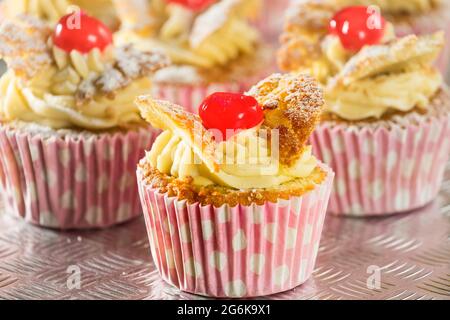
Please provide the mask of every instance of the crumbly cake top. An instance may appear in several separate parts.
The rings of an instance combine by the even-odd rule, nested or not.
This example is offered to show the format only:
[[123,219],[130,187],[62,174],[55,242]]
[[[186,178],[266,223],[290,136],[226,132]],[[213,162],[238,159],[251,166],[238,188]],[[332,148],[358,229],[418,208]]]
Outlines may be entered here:
[[215,185],[199,187],[194,185],[191,176],[183,179],[164,174],[153,168],[144,158],[139,165],[139,171],[145,183],[149,186],[170,197],[175,197],[180,201],[186,200],[189,204],[198,203],[204,206],[211,205],[215,207],[220,207],[224,205],[228,205],[232,207],[239,205],[249,206],[253,204],[262,205],[267,202],[275,203],[281,199],[287,200],[292,197],[299,197],[315,189],[328,178],[328,173],[318,166],[309,177],[296,179],[275,188],[265,189],[243,190],[236,190]]

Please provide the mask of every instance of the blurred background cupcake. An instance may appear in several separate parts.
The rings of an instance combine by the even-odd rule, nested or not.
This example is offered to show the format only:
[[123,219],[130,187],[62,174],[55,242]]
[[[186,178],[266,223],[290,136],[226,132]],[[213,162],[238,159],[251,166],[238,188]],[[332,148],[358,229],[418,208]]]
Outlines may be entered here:
[[7,212],[37,225],[61,229],[105,227],[123,222],[137,216],[141,213],[134,176],[135,164],[151,145],[158,130],[149,128],[141,118],[138,109],[133,103],[135,96],[149,92],[151,84],[149,75],[167,65],[167,59],[160,54],[139,51],[131,46],[113,47],[112,34],[106,26],[93,17],[75,12],[62,18],[54,28],[47,23],[30,16],[23,15],[2,24],[0,31],[0,55],[7,62],[8,70],[0,79],[0,170],[3,174],[1,181],[2,194]]
[[318,156],[332,167],[336,173],[335,187],[330,201],[330,211],[337,214],[346,214],[359,216],[378,215],[407,211],[421,207],[433,200],[439,191],[449,154],[449,128],[450,102],[449,93],[440,73],[433,63],[445,45],[444,32],[419,37],[412,35],[401,38],[395,36],[393,25],[368,7],[348,7],[336,12],[327,5],[312,2],[298,7],[297,16],[291,16],[282,39],[283,43],[279,53],[280,68],[292,71],[307,70],[318,78],[324,87],[326,106],[322,121],[312,137],[312,143]]
[[260,14],[261,0],[222,0],[218,1],[208,0],[192,2],[188,1],[154,0],[149,2],[145,0],[127,1],[115,0],[116,6],[122,20],[122,29],[115,35],[118,43],[135,43],[140,49],[156,48],[169,55],[173,62],[173,66],[161,70],[154,75],[154,96],[177,103],[195,113],[201,101],[209,94],[216,91],[243,92],[249,88],[251,84],[272,72],[275,66],[272,50],[263,41],[258,31],[251,23]]
[[[326,33],[327,26],[323,22],[328,21],[333,14],[347,7],[354,6],[363,6],[370,7],[370,11],[381,13],[394,27],[396,36],[404,36],[410,34],[415,34],[419,35],[432,33],[442,30],[445,34],[445,46],[436,62],[439,69],[444,75],[448,75],[449,70],[450,52],[450,0],[339,0],[293,0],[288,12],[289,17],[288,24],[292,25],[289,21],[296,23],[301,23],[300,17],[307,20],[314,20],[316,13],[319,20],[314,26]],[[328,20],[324,15],[328,15]]]
[[[163,101],[154,100],[148,96],[139,97],[137,101],[146,119],[153,125],[164,130],[138,168],[138,178],[152,255],[159,271],[164,280],[181,290],[205,296],[232,298],[252,297],[273,294],[291,289],[305,282],[313,273],[334,173],[315,159],[307,142],[321,114],[323,103],[322,94],[316,82],[310,76],[275,74],[257,84],[247,95],[228,93],[216,93],[205,99],[199,116],[184,111],[182,107]],[[217,130],[221,133],[231,130],[234,134],[223,140],[214,139],[211,130]]]

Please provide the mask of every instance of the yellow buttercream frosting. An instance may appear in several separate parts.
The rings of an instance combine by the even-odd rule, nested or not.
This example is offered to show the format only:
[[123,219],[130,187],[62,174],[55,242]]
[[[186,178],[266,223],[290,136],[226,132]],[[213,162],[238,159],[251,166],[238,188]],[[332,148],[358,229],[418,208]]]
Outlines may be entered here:
[[[248,54],[253,52],[259,39],[259,34],[248,20],[258,12],[259,0],[221,0],[198,13],[176,4],[165,5],[163,11],[150,8],[142,8],[136,5],[134,9],[132,5],[123,3],[119,0],[118,4],[129,9],[122,12],[122,21],[129,21],[115,37],[117,43],[135,43],[138,48],[146,49],[153,48],[159,49],[169,55],[174,64],[189,65],[202,68],[209,68],[225,65],[243,54]],[[129,18],[141,16],[138,11],[148,12],[147,27],[140,25],[131,25],[130,21],[140,21],[140,24],[145,23],[145,19]],[[164,16],[152,17],[151,12]]]
[[156,140],[151,150],[147,155],[147,159],[152,166],[161,172],[179,178],[192,177],[195,185],[204,186],[213,184],[241,190],[256,188],[272,188],[301,177],[308,177],[317,166],[317,160],[312,155],[312,147],[306,147],[302,155],[295,165],[289,168],[281,166],[271,152],[266,137],[258,135],[258,129],[251,129],[240,133],[228,140],[218,144],[216,151],[216,158],[219,164],[219,169],[214,171],[204,164],[202,160],[202,155],[195,152],[182,134],[168,130],[164,131]]
[[442,84],[442,77],[439,72],[433,68],[427,68],[425,67],[418,70],[414,70],[391,74],[381,75],[376,77],[364,79],[351,84],[344,88],[340,88],[336,90],[325,91],[325,97],[327,102],[326,107],[327,111],[333,113],[346,120],[359,120],[371,118],[381,118],[387,111],[392,110],[406,112],[412,110],[416,107],[426,109],[432,96],[438,91]]
[[[144,123],[134,102],[135,97],[147,93],[151,87],[150,78],[134,68],[145,67],[134,63],[151,63],[151,52],[144,56],[130,47],[121,48],[118,52],[111,46],[102,51],[96,48],[85,54],[75,51],[67,52],[53,45],[50,39],[44,52],[48,54],[48,60],[30,78],[16,72],[17,66],[11,67],[0,79],[0,120],[8,122],[13,121],[22,121],[36,123],[56,129],[67,128],[77,128],[91,130],[105,130],[117,128],[125,128]],[[158,69],[158,58],[155,54],[155,68]],[[112,68],[121,65],[122,71]],[[129,76],[125,79],[125,72],[130,72]],[[6,61],[10,61],[9,56]]]
[[[354,53],[345,49],[342,44],[338,36],[334,35],[328,35],[321,40],[321,53],[317,59],[312,59],[309,66],[300,69],[299,71],[309,73],[315,77],[320,83],[325,84],[329,81],[329,79],[341,71],[349,60],[354,54]],[[395,33],[393,25],[391,23],[387,23],[384,35],[380,43],[386,43],[395,39]]]
[[151,84],[149,79],[143,78],[134,82],[126,88],[118,92],[114,100],[109,99],[104,96],[98,97],[85,104],[78,106],[73,95],[71,81],[78,82],[78,76],[74,75],[74,79],[68,78],[55,85],[54,79],[58,74],[58,68],[50,67],[40,73],[28,83],[15,76],[14,72],[10,69],[0,80],[0,119],[11,121],[18,120],[41,124],[55,129],[76,127],[91,130],[102,130],[126,126],[142,122],[137,108],[133,102],[134,97],[141,94],[147,93]]
[[439,71],[433,66],[433,61],[439,53],[444,43],[442,32],[423,37],[410,36],[396,40],[389,44],[367,47],[360,52],[349,61],[335,78],[331,80],[325,89],[326,110],[346,120],[361,120],[371,118],[380,118],[389,111],[407,112],[417,108],[427,109],[430,100],[442,86],[443,79]]
[[13,17],[19,14],[28,14],[34,16],[38,18],[52,23],[56,23],[62,16],[66,14],[69,7],[71,3],[67,0],[6,0],[4,4],[4,8],[9,16]]
[[[354,121],[372,118],[378,119],[390,112],[407,112],[417,108],[426,108],[430,100],[442,85],[442,78],[439,72],[432,66],[434,60],[438,55],[444,44],[443,33],[438,33],[425,37],[408,36],[400,39],[396,38],[394,27],[390,22],[386,24],[384,35],[379,45],[365,46],[357,53],[345,50],[338,36],[330,34],[323,35],[321,39],[316,39],[316,45],[311,48],[306,45],[310,43],[308,35],[315,33],[297,21],[286,32],[292,39],[284,44],[283,50],[280,51],[281,65],[285,69],[294,69],[293,71],[310,73],[323,85],[327,112],[336,115],[345,120]],[[308,55],[303,51],[308,48],[312,49],[313,54]],[[291,59],[296,59],[298,53],[298,62],[290,63]],[[347,1],[353,5],[358,1]],[[341,1],[338,5],[345,6]],[[360,0],[361,4],[367,4]]]

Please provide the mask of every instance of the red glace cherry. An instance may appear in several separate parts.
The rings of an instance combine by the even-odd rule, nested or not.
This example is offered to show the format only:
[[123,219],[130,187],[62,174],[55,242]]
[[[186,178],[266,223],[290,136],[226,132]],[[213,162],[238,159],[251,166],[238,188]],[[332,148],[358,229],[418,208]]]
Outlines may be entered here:
[[329,24],[329,33],[339,36],[339,37],[344,48],[351,51],[358,51],[366,45],[374,45],[380,43],[380,42],[384,35],[386,22],[379,12],[374,8],[363,6],[352,6],[343,9],[334,15]]
[[67,52],[74,50],[78,51],[82,53],[87,53],[96,48],[103,50],[111,44],[113,43],[113,36],[111,31],[100,21],[82,12],[76,12],[63,16],[58,23],[53,34],[53,41],[56,46]]
[[222,134],[223,140],[230,137],[227,134],[227,130],[231,130],[235,131],[249,129],[261,124],[264,118],[263,110],[254,97],[235,93],[217,92],[207,97],[200,106],[199,110],[199,114],[206,129],[218,129]]
[[175,3],[183,6],[193,11],[200,11],[202,10],[214,2],[216,0],[165,0],[169,3]]

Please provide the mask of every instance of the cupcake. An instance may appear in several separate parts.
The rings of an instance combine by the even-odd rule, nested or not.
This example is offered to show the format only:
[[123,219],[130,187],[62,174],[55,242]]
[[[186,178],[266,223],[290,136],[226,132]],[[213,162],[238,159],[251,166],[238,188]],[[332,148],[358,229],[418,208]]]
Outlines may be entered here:
[[293,24],[301,24],[301,18],[311,22],[316,18],[319,18],[314,24],[315,28],[320,29],[322,33],[327,31],[323,19],[328,22],[332,15],[339,11],[352,6],[366,6],[372,14],[382,13],[384,17],[393,24],[397,36],[401,37],[412,34],[423,35],[434,33],[441,30],[445,32],[446,44],[439,57],[436,62],[439,69],[444,75],[447,73],[450,59],[450,1],[446,0],[392,0],[388,1],[384,0],[296,0],[289,9],[289,17],[288,26],[292,27]]
[[[375,20],[380,28],[369,28],[367,21],[373,16],[363,7],[353,7],[342,10],[330,19],[328,8],[317,5],[303,14],[316,18],[291,20],[299,22],[289,24],[279,58],[282,67],[288,70],[308,70],[319,77],[324,89],[326,105],[321,123],[310,138],[317,156],[330,165],[336,173],[335,185],[331,197],[329,211],[335,214],[361,216],[376,216],[409,211],[426,205],[436,197],[439,191],[449,154],[449,129],[450,100],[449,91],[433,63],[444,46],[444,36],[442,32],[424,36],[411,35],[400,38],[392,38],[389,24],[379,15]],[[312,31],[323,30],[323,26],[330,24],[328,34]],[[313,38],[318,42],[310,46],[304,44]],[[349,26],[347,33],[340,32],[343,25]],[[298,60],[287,60],[297,55]],[[306,59],[301,59],[307,51]]]
[[[151,84],[149,77],[156,70],[167,65],[167,59],[159,53],[141,52],[131,46],[114,47],[111,32],[100,21],[85,14],[81,14],[76,18],[71,15],[63,16],[54,30],[46,23],[29,16],[20,16],[1,25],[0,34],[0,56],[7,62],[9,69],[0,79],[0,165],[2,194],[7,212],[39,226],[64,229],[107,227],[128,220],[141,214],[136,183],[134,178],[135,164],[150,146],[159,131],[148,127],[140,116],[138,108],[134,104],[135,97],[149,92]],[[80,21],[79,28],[70,28],[70,21]]]
[[262,296],[289,290],[305,282],[313,272],[334,173],[315,159],[307,142],[321,113],[323,104],[322,93],[314,80],[308,76],[275,74],[257,84],[245,95],[233,93],[215,93],[204,100],[198,117],[169,102],[154,100],[148,96],[138,97],[137,102],[145,119],[155,126],[164,130],[138,167],[137,175],[152,255],[162,278],[170,284],[184,291],[205,296],[229,298]]
[[107,25],[110,29],[115,30],[119,27],[119,21],[112,0],[96,0],[94,1],[84,0],[4,0],[0,4],[0,17],[8,18],[13,18],[20,14],[27,14],[48,22],[52,25],[56,24],[60,18],[62,16],[71,12],[77,6],[87,13],[99,19]]
[[134,43],[140,48],[157,48],[170,56],[174,64],[157,72],[154,77],[153,96],[179,104],[191,112],[197,111],[198,106],[206,96],[217,91],[242,93],[258,80],[272,73],[275,66],[272,51],[262,40],[256,27],[252,25],[251,21],[259,10],[260,0],[182,1],[165,0],[151,1],[126,1],[116,0],[117,10],[121,14],[122,30],[115,35],[118,43]]

